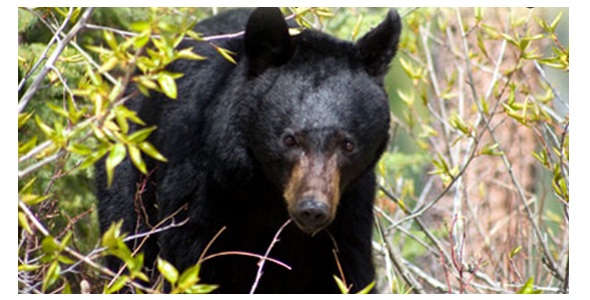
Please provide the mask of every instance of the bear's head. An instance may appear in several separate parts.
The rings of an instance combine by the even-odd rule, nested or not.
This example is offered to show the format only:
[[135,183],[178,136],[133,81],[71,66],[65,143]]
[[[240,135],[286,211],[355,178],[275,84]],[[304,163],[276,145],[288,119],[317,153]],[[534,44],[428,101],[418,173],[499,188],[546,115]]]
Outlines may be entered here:
[[249,151],[264,175],[282,194],[290,216],[301,230],[309,234],[314,234],[328,226],[336,216],[340,199],[354,181],[364,174],[370,172],[386,147],[390,120],[388,98],[383,88],[383,78],[396,51],[401,29],[401,19],[395,10],[390,11],[383,22],[354,43],[339,40],[320,32],[309,30],[291,36],[283,16],[277,8],[259,8],[252,13],[247,25],[245,35],[245,62],[248,81],[247,85],[248,119],[245,134]]

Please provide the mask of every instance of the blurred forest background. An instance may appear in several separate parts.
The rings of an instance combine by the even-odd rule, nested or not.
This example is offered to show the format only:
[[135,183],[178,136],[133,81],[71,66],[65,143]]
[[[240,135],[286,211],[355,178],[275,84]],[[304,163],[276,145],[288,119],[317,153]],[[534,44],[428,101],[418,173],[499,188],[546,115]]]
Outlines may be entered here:
[[[404,27],[397,56],[385,83],[391,102],[391,144],[378,165],[379,191],[375,206],[374,248],[378,291],[386,293],[569,293],[569,8],[399,8]],[[158,156],[157,150],[144,140],[150,132],[128,133],[129,122],[140,122],[135,115],[124,107],[123,91],[130,84],[137,84],[143,92],[157,91],[176,97],[175,74],[166,73],[166,65],[177,59],[205,59],[189,49],[174,48],[183,39],[195,39],[208,43],[230,61],[232,54],[214,44],[219,37],[204,37],[191,30],[195,22],[224,10],[220,8],[18,8],[18,293],[112,293],[129,284],[138,292],[158,293],[162,286],[147,287],[131,279],[141,279],[141,255],[121,248],[122,235],[115,230],[100,237],[93,186],[93,163],[105,155],[111,170],[128,154],[139,169],[145,169],[143,155]],[[388,8],[284,8],[285,15],[296,19],[301,26],[325,31],[345,40],[354,40],[382,20]],[[102,265],[106,254],[117,255],[128,263],[129,275],[114,274]],[[189,274],[182,274],[187,287],[176,292],[207,292],[211,290]],[[165,280],[173,280],[175,268],[164,264],[157,266]]]

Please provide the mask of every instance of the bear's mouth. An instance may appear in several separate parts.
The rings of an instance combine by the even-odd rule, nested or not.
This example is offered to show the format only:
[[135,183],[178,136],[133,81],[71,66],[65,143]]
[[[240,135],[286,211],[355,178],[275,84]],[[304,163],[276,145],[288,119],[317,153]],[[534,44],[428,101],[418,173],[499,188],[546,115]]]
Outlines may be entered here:
[[340,196],[340,174],[335,155],[328,157],[318,155],[314,156],[302,155],[293,167],[283,195],[286,202],[289,214],[291,218],[300,229],[307,234],[314,235],[326,227],[334,220]]

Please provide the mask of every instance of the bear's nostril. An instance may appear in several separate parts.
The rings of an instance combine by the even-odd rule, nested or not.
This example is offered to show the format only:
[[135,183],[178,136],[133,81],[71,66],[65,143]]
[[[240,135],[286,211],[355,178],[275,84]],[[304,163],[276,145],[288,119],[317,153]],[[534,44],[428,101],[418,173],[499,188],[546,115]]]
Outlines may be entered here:
[[325,224],[329,219],[329,208],[327,204],[313,200],[304,200],[299,203],[296,208],[295,217],[297,222],[304,227],[314,231]]

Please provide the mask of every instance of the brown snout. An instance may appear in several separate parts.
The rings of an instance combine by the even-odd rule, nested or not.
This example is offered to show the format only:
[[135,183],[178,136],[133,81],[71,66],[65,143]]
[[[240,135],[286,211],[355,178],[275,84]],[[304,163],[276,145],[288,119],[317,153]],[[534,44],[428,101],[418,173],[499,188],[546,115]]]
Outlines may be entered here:
[[284,191],[284,196],[290,216],[301,230],[312,235],[323,229],[331,223],[335,217],[340,195],[339,185],[340,183],[340,175],[335,156],[327,157],[319,155],[314,156],[310,155],[302,155],[296,163],[292,170]]

